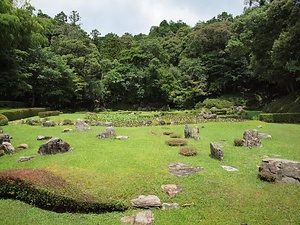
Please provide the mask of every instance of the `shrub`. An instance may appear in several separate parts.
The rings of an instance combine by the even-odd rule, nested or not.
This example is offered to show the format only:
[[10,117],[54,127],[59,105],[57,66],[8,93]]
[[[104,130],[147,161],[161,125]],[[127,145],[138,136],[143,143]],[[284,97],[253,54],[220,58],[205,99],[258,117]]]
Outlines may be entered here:
[[8,119],[5,115],[1,114],[0,115],[0,126],[3,126],[8,125]]
[[243,146],[244,144],[244,140],[242,139],[234,139],[234,146]]
[[197,154],[197,149],[193,147],[184,147],[179,150],[179,154],[183,155],[184,156],[196,156]]
[[5,155],[5,151],[4,150],[0,150],[0,157],[4,155]]
[[205,108],[210,108],[215,107],[219,109],[227,108],[231,108],[234,104],[231,102],[227,100],[223,99],[210,99],[208,98],[203,101],[203,106],[207,107]]
[[264,113],[259,115],[259,120],[261,121],[273,123],[300,123],[300,113]]
[[181,138],[183,136],[181,134],[177,134],[173,133],[174,134],[170,134],[170,138]]
[[187,141],[185,140],[179,140],[173,139],[171,140],[166,140],[166,144],[170,146],[183,146],[187,145]]
[[166,131],[162,133],[164,134],[162,135],[170,135],[174,133],[170,131]]
[[45,111],[43,112],[38,112],[38,116],[41,118],[44,118],[50,116],[58,116],[60,113],[60,111]]
[[62,123],[62,125],[73,125],[74,124],[72,120],[68,119],[64,119]]
[[84,213],[99,213],[117,211],[123,211],[127,209],[125,205],[118,203],[104,203],[96,202],[93,196],[83,193],[60,177],[53,174],[47,171],[43,170],[19,169],[7,171],[0,173],[0,197],[7,198],[17,199],[41,208],[57,212]]
[[46,110],[46,108],[26,108],[22,109],[13,109],[1,111],[1,113],[7,117],[9,121],[16,120],[20,119],[25,118],[36,116],[38,115],[38,113]]

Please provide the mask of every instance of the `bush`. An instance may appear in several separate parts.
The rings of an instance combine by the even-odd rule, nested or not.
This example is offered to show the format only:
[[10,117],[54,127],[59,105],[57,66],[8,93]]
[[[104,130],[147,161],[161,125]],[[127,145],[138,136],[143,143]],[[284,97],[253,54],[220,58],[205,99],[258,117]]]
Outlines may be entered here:
[[208,98],[203,101],[203,106],[207,107],[205,108],[210,108],[215,107],[219,109],[227,108],[231,108],[234,104],[231,102],[227,100],[223,99],[210,99]]
[[269,182],[275,182],[276,180],[276,176],[272,175],[268,173],[265,173],[261,172],[258,174],[258,178],[261,180]]
[[264,113],[259,115],[259,120],[261,121],[273,123],[300,123],[300,113]]
[[172,140],[166,140],[166,144],[170,146],[183,146],[187,145],[187,141],[185,140],[178,140],[174,139]]
[[105,203],[95,202],[93,196],[84,193],[78,190],[70,184],[60,177],[53,174],[47,171],[43,170],[17,169],[0,173],[0,197],[20,200],[38,207],[44,209],[62,213],[64,212],[75,213],[99,213],[117,211],[125,211],[127,207],[119,203]]
[[181,134],[177,134],[173,133],[174,134],[170,134],[170,138],[181,138],[183,136]]
[[1,113],[7,117],[9,121],[16,120],[17,120],[30,117],[37,116],[39,112],[47,111],[46,110],[46,108],[26,108],[22,109],[13,109],[1,111]]
[[243,146],[244,144],[244,140],[242,139],[235,139],[234,142],[234,146]]
[[193,147],[184,147],[179,150],[179,154],[183,155],[184,156],[196,156],[197,154],[197,149]]
[[5,115],[1,114],[0,115],[0,126],[3,126],[8,125],[8,119]]
[[64,119],[62,123],[62,125],[74,125],[73,121],[69,119]]
[[45,111],[43,112],[38,112],[38,116],[41,118],[44,118],[50,116],[58,116],[60,113],[60,111]]

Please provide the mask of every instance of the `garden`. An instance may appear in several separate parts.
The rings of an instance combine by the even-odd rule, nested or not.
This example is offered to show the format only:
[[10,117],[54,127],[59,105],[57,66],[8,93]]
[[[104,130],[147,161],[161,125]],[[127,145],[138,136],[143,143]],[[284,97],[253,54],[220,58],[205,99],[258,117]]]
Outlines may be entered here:
[[[300,216],[299,184],[285,184],[276,181],[268,182],[258,178],[260,164],[264,158],[277,158],[300,161],[299,146],[300,124],[267,123],[262,121],[237,117],[219,117],[215,119],[204,119],[194,112],[185,111],[177,112],[154,112],[119,111],[94,113],[83,112],[73,113],[60,113],[54,116],[46,115],[11,121],[1,128],[5,134],[9,134],[11,143],[14,147],[25,143],[30,147],[26,149],[16,148],[15,154],[6,154],[0,157],[0,170],[2,174],[8,171],[22,171],[21,176],[30,178],[31,183],[11,181],[10,193],[3,194],[8,185],[0,188],[1,195],[6,197],[0,199],[1,224],[120,224],[121,218],[133,215],[148,209],[154,214],[155,220],[154,224],[272,224],[298,224]],[[71,146],[72,150],[66,153],[47,155],[38,154],[39,147],[47,141],[36,139],[40,136],[58,137]],[[269,134],[271,138],[261,139],[262,146],[251,148],[235,145],[234,140],[243,138],[244,131],[254,129],[259,132]],[[160,207],[139,208],[132,205],[132,200],[142,196],[154,195],[158,197],[162,203],[176,203],[178,208],[165,210]],[[180,163],[200,170],[188,176],[177,176],[171,173],[169,164]],[[216,143],[224,152],[224,161],[213,159],[210,155],[210,143]],[[127,139],[107,138],[95,138],[110,125],[119,137],[124,135]],[[180,186],[181,191],[172,196],[165,193],[161,186],[172,184]],[[191,129],[198,127],[198,138],[185,138],[184,131],[187,123]],[[74,123],[79,119],[85,121],[90,127],[84,131],[77,131]],[[17,162],[23,156],[33,156],[29,161]],[[70,210],[52,207],[55,202],[59,203]],[[44,121],[53,121],[55,126],[43,126]],[[84,205],[83,210],[75,210],[80,208],[75,200]],[[233,171],[224,170],[225,166],[237,169]],[[178,146],[175,142],[179,142],[184,146]]]

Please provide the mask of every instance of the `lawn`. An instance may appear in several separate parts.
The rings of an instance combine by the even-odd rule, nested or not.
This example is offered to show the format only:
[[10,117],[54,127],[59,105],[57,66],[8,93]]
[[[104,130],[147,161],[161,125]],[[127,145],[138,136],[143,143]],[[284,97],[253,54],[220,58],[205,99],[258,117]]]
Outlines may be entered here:
[[[86,192],[95,196],[101,201],[113,200],[130,206],[130,200],[141,195],[157,195],[162,202],[175,202],[181,205],[194,203],[189,207],[182,207],[177,210],[171,210],[165,211],[157,209],[152,210],[155,216],[155,224],[164,225],[185,224],[239,224],[243,223],[252,224],[300,224],[300,185],[272,183],[263,182],[257,179],[258,167],[265,156],[281,158],[300,161],[299,140],[300,126],[292,124],[272,124],[254,120],[239,122],[213,122],[190,124],[191,127],[198,126],[200,130],[200,141],[189,139],[188,146],[194,147],[199,151],[197,156],[186,157],[178,154],[179,147],[170,147],[164,143],[171,137],[162,134],[167,131],[183,135],[184,124],[176,125],[132,127],[114,127],[117,134],[129,136],[128,140],[104,139],[95,138],[105,128],[102,126],[92,126],[90,131],[62,133],[63,128],[74,128],[74,126],[59,126],[51,127],[31,126],[12,122],[7,126],[2,127],[4,132],[14,137],[11,141],[14,146],[26,142],[31,148],[22,150],[13,155],[7,155],[0,157],[0,171],[22,168],[44,169],[62,177]],[[8,199],[0,199],[0,224],[120,224],[121,217],[134,214],[142,210],[130,209],[124,212],[117,212],[102,214],[84,214],[56,213],[40,209],[19,201]],[[48,156],[38,156],[37,151],[40,145],[45,142],[36,140],[37,135],[46,135],[61,138],[75,149],[72,152]],[[262,139],[263,147],[250,149],[233,146],[233,139],[242,138],[245,129],[257,129],[261,132],[270,134],[272,139]],[[187,177],[176,177],[168,172],[168,163],[177,162],[204,167],[204,170]],[[209,157],[209,142],[219,143],[225,153],[223,163]],[[182,186],[183,191],[171,199],[160,189],[162,184],[177,184]],[[78,118],[84,118],[86,114],[63,114],[59,116],[48,118],[60,122],[66,118],[74,120]],[[16,163],[19,156],[36,155],[35,159],[22,163]],[[238,172],[227,172],[220,165],[227,165],[237,168]]]

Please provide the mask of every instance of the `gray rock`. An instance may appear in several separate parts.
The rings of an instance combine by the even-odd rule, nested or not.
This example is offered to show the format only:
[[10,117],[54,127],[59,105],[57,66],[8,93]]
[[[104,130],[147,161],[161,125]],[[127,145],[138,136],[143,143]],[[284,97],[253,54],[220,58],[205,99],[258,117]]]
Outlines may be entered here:
[[10,139],[13,139],[7,134],[0,133],[0,145],[2,141],[3,142],[10,142]]
[[51,139],[44,144],[43,144],[39,147],[38,154],[43,155],[48,155],[62,153],[69,152],[73,150],[68,143],[64,142],[62,139],[58,138],[51,138]]
[[116,136],[116,139],[121,140],[125,140],[129,138],[128,136]]
[[249,148],[258,147],[262,147],[262,145],[260,139],[258,135],[258,131],[255,129],[253,130],[248,130],[244,131],[243,137],[244,141],[244,145]]
[[77,119],[75,123],[76,130],[79,131],[85,131],[90,130],[90,127],[87,123],[80,119]]
[[265,158],[267,159],[263,159],[261,164],[259,168],[259,173],[260,177],[262,180],[266,178],[274,178],[274,180],[284,183],[295,183],[300,184],[300,162],[285,159]]
[[258,133],[258,138],[261,139],[270,139],[273,137],[271,135],[264,133]]
[[170,163],[169,166],[169,172],[179,177],[183,177],[191,175],[195,173],[203,170],[205,168],[201,167],[193,167],[187,164],[179,163]]
[[154,219],[155,219],[154,215],[151,211],[147,210],[147,211],[140,212],[135,215],[122,217],[121,220],[121,224],[125,224],[140,225],[153,225],[154,223]]
[[53,121],[44,121],[43,123],[42,121],[42,126],[45,127],[54,127],[55,126],[55,122]]
[[163,192],[165,192],[168,196],[172,198],[175,197],[176,194],[182,192],[182,187],[178,185],[174,184],[165,184],[167,185],[162,185],[161,187]]
[[17,148],[22,149],[28,149],[29,147],[29,145],[27,144],[19,144],[17,147]]
[[37,138],[37,140],[48,140],[52,138],[52,136],[47,136],[39,135]]
[[162,206],[162,210],[168,210],[179,209],[180,207],[178,203],[163,203]]
[[14,154],[16,152],[14,147],[13,146],[10,142],[2,142],[0,145],[0,150],[3,150],[5,154]]
[[189,125],[185,125],[184,133],[184,137],[187,138],[191,138],[192,136],[192,131]]
[[230,172],[234,172],[239,170],[235,168],[230,166],[222,165],[221,167],[225,170]]
[[23,162],[28,161],[34,158],[36,156],[23,156],[19,157],[19,158],[17,162]]
[[211,157],[219,160],[222,161],[224,160],[224,152],[220,147],[218,144],[210,143],[210,153],[211,153],[210,155]]
[[146,196],[142,195],[137,198],[132,200],[131,199],[131,204],[133,207],[142,208],[160,207],[161,207],[161,202],[159,198],[157,196],[153,195],[150,195]]
[[109,138],[114,137],[116,136],[116,132],[113,127],[108,127],[104,129],[101,133],[96,136],[98,138]]

